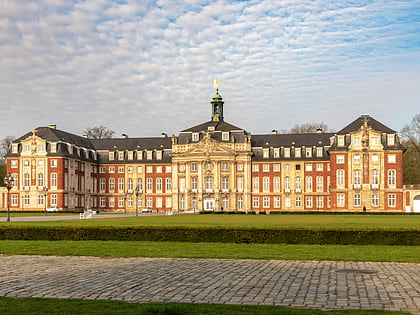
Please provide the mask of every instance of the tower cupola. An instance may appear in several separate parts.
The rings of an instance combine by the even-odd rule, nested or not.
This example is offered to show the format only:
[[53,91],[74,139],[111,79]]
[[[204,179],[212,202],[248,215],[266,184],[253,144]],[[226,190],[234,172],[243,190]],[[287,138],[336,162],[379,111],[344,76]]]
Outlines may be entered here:
[[212,102],[211,100],[212,110],[212,121],[222,121],[223,119],[223,107],[224,101],[222,100],[222,96],[219,94],[218,89],[219,80],[214,80],[214,88],[216,89],[216,93],[213,97]]

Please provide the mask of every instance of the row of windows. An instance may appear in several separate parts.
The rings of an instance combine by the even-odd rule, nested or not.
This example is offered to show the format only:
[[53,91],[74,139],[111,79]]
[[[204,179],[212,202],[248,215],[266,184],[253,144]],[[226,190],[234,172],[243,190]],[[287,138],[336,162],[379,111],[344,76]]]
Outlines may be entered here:
[[[146,173],[163,173],[165,170],[165,173],[171,173],[172,171],[172,167],[170,166],[147,166],[145,167]],[[116,167],[114,166],[109,166],[107,167],[103,166],[99,168],[99,172],[102,174],[107,173],[107,169],[108,169],[108,173],[115,173],[117,169],[117,172],[124,175],[125,171],[125,167],[123,166]],[[127,166],[127,173],[134,173],[134,169],[135,170],[139,173],[143,173],[143,166],[138,166],[135,168],[132,166]]]
[[[336,158],[336,163],[339,164],[344,164],[345,162],[345,155],[337,155]],[[388,155],[387,156],[387,162],[390,163],[396,163],[396,155],[394,154],[390,154]],[[372,163],[378,163],[379,161],[379,155],[377,154],[373,154],[369,156]],[[357,154],[353,155],[353,161],[356,165],[357,164],[361,163],[361,156],[360,154]]]
[[[283,148],[283,156],[285,158],[291,158],[292,156],[295,158],[303,158],[301,157],[311,158],[313,157],[322,158],[324,150],[323,147],[309,148],[289,148],[285,147],[287,148]],[[274,148],[273,151],[273,157],[276,158],[280,158],[281,156],[281,152],[282,150],[279,148]],[[270,158],[270,149],[268,148],[264,148],[262,153],[264,159],[266,159]]]
[[128,197],[129,198],[121,197],[99,197],[99,206],[102,207],[111,207],[111,208],[115,207],[122,208],[126,207],[131,208],[136,207],[140,208],[143,207],[154,208],[152,207],[161,208],[172,208],[172,198],[170,197],[162,198],[164,197],[155,197],[155,205],[153,205],[153,197],[142,198],[138,198]]
[[[387,202],[389,207],[395,207],[396,205],[396,201],[397,199],[396,194],[388,194],[387,197]],[[353,197],[353,206],[356,207],[360,207],[362,206],[361,199],[361,195],[356,193]],[[345,195],[343,194],[337,194],[337,206],[340,207],[345,207]],[[374,207],[379,207],[379,195],[377,194],[372,194],[371,197],[371,206]]]
[[[138,190],[136,191],[143,192],[143,179],[139,178],[136,180],[132,178],[128,178],[127,183],[127,189],[130,191]],[[166,178],[165,180],[161,178],[156,178],[155,183],[155,187],[156,191],[162,191],[163,186],[164,182],[165,184],[166,191],[170,191],[172,188],[172,178]],[[153,178],[146,178],[146,190],[150,193],[153,189]],[[115,191],[116,179],[110,178],[108,181],[108,191]],[[125,187],[125,182],[124,178],[119,178],[117,182],[118,187],[118,191],[124,191]],[[99,185],[100,191],[105,191],[106,189],[107,180],[104,178],[100,178]]]
[[[50,194],[49,197],[51,206],[57,206],[57,194]],[[11,205],[14,206],[18,206],[18,195],[14,194],[12,194],[11,197]],[[43,206],[44,204],[44,196],[45,195],[41,194],[37,196],[37,201],[39,206]],[[23,201],[23,205],[29,205],[30,203],[30,196],[28,195],[23,195],[22,198]]]
[[[396,184],[396,178],[397,174],[396,170],[392,169],[391,169],[387,171],[388,185],[391,186],[395,186]],[[361,182],[361,176],[362,174],[361,170],[354,170],[353,173],[353,183],[355,186],[355,188],[360,188]],[[337,173],[337,186],[344,186],[345,184],[345,171],[341,169],[338,169],[336,175]],[[375,169],[371,170],[371,184],[374,185],[379,185],[380,181],[379,171]]]
[[163,151],[161,150],[157,150],[151,151],[147,150],[148,151],[121,151],[113,152],[115,151],[108,152],[108,157],[110,161],[117,160],[123,161],[124,160],[133,160],[135,159],[139,160],[143,160],[144,158],[147,160],[151,160],[155,159],[158,160],[162,160],[163,155]]
[[[362,137],[360,136],[352,136],[352,142],[353,146],[360,146],[365,144],[369,144],[372,146],[378,146],[380,143],[380,138],[377,136],[373,136],[369,138],[362,139]],[[391,146],[395,145],[395,136],[394,134],[390,134],[388,135],[387,136],[387,145]],[[339,135],[338,138],[338,146],[340,147],[344,147],[345,145],[345,136],[343,135]]]

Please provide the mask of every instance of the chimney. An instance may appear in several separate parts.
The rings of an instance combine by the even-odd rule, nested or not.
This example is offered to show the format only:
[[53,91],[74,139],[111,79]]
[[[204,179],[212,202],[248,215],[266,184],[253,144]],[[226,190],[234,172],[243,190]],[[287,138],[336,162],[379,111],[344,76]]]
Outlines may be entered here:
[[274,135],[277,135],[278,133],[278,131],[274,129],[273,129],[271,133]]
[[56,124],[52,124],[48,125],[48,127],[52,129],[56,129]]
[[163,138],[167,138],[168,137],[166,133],[161,133],[161,136],[159,137]]
[[121,138],[126,139],[128,138],[128,135],[127,134],[123,134],[122,133]]
[[321,133],[324,131],[320,128],[319,127],[316,131],[316,133]]

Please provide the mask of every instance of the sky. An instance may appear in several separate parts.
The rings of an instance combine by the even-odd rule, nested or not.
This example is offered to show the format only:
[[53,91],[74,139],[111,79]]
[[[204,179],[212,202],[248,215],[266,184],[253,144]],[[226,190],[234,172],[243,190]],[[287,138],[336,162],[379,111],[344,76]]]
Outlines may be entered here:
[[118,1],[104,0],[0,0],[0,139],[8,135],[19,137],[37,127],[56,124],[58,129],[83,136],[85,128],[102,125],[114,130],[116,138],[125,133],[130,137],[148,137],[177,134],[183,130],[210,120],[214,79],[220,79],[219,92],[224,99],[224,120],[255,134],[270,133],[272,129],[288,130],[297,124],[324,122],[332,131],[338,131],[363,114],[368,114],[398,132],[420,111],[420,0],[395,1],[391,0],[258,0],[244,1],[222,0],[213,1],[199,0]]

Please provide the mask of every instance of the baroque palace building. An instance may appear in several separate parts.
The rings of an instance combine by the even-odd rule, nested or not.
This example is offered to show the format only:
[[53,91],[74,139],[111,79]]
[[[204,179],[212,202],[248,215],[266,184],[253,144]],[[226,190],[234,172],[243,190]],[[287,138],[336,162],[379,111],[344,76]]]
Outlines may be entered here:
[[56,129],[55,125],[40,127],[13,141],[10,152],[7,156],[7,170],[16,180],[10,196],[12,210],[41,210],[55,206],[64,211],[69,210],[95,209],[101,211],[135,211],[147,206],[155,211],[236,211],[240,212],[309,211],[364,211],[402,212],[410,205],[410,194],[404,190],[402,179],[402,157],[404,150],[400,137],[397,133],[368,115],[361,116],[336,133],[321,132],[300,134],[280,134],[274,131],[270,134],[254,135],[225,121],[223,115],[224,102],[217,90],[211,102],[212,120],[181,131],[178,136],[169,137],[164,135],[152,138],[118,138],[93,140]]

